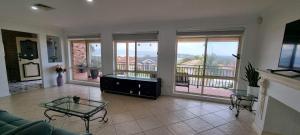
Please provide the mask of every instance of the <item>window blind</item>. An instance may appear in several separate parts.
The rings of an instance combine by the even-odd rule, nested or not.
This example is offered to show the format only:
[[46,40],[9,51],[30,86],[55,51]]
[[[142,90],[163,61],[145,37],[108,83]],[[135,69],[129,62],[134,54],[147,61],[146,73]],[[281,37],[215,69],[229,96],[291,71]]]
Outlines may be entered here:
[[220,35],[224,36],[228,35],[229,36],[239,36],[243,34],[244,32],[244,30],[240,29],[242,30],[235,30],[219,31],[199,31],[195,30],[183,31],[178,31],[176,32],[177,36],[220,36]]
[[113,34],[113,40],[118,41],[122,41],[135,40],[133,41],[142,40],[146,41],[153,40],[158,40],[158,32],[149,32],[147,33],[119,33]]
[[94,35],[86,35],[72,36],[68,36],[68,39],[73,40],[77,40],[75,39],[79,40],[92,39],[101,39],[101,35],[100,34],[96,34]]

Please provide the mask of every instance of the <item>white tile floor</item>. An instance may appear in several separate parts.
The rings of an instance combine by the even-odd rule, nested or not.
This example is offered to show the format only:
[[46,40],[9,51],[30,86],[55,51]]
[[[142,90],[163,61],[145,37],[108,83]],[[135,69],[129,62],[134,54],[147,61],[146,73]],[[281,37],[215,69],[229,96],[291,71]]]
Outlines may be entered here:
[[[109,122],[105,124],[96,121],[91,123],[91,132],[95,135],[129,135],[133,134],[144,135],[187,135],[191,134],[204,135],[256,135],[255,131],[251,128],[252,123],[255,116],[247,111],[241,111],[239,118],[234,118],[235,111],[228,110],[228,105],[202,101],[178,98],[166,96],[162,96],[156,100],[146,99],[107,93],[101,93],[99,88],[67,84],[62,87],[49,88],[45,89],[33,90],[27,92],[14,95],[8,97],[0,98],[0,109],[4,109],[14,114],[30,120],[38,120],[45,119],[43,112],[44,110],[39,104],[59,97],[68,95],[72,96],[75,95],[96,100],[105,100],[109,101],[108,112]],[[69,118],[59,118],[51,123],[55,126],[79,133],[84,133],[84,124],[82,120],[75,117]]]

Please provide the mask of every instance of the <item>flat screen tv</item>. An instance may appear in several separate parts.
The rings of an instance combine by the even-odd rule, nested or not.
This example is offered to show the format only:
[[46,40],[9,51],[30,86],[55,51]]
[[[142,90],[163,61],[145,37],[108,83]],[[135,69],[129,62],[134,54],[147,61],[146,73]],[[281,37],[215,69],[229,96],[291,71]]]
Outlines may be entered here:
[[278,67],[287,69],[299,71],[300,69],[300,20],[299,20],[286,24],[286,26],[282,46],[280,56]]

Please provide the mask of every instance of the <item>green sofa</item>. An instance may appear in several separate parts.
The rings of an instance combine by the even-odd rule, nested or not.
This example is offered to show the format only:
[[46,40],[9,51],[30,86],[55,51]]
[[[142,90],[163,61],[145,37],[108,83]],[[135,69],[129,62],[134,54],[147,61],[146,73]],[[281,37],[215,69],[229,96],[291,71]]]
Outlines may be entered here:
[[78,135],[70,132],[68,132],[62,129],[55,128],[44,121],[39,121],[31,122],[15,116],[8,113],[8,112],[1,110],[0,111],[0,135]]

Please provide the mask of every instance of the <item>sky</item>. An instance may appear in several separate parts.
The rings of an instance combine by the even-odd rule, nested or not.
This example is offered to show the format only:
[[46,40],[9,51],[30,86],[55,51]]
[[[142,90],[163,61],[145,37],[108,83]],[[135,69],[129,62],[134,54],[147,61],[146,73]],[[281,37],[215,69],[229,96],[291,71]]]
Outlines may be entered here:
[[[207,53],[209,54],[213,53],[219,56],[232,56],[232,54],[237,54],[238,46],[238,42],[208,42],[208,44]],[[204,55],[205,46],[205,42],[178,42],[178,50],[177,48],[178,53],[176,54],[181,54],[198,55]]]

